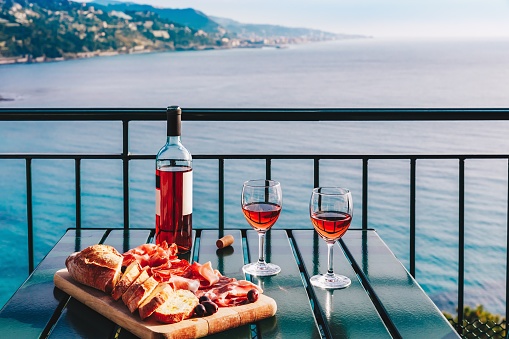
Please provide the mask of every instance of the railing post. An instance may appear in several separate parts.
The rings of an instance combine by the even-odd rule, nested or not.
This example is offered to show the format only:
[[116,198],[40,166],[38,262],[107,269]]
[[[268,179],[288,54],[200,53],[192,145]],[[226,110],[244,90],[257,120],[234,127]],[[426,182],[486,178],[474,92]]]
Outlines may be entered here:
[[219,194],[219,207],[218,205],[219,211],[219,227],[220,237],[224,236],[223,235],[224,227],[224,158],[220,158],[218,159],[219,163],[219,190],[218,188]]
[[314,188],[319,187],[319,158],[315,158],[314,161],[314,172],[313,170],[314,176]]
[[28,248],[28,264],[29,274],[33,273],[34,267],[34,253],[33,230],[33,214],[32,177],[32,158],[26,158],[26,176],[27,210],[27,226]]
[[506,334],[507,334],[506,338],[509,338],[509,329],[507,325],[509,322],[509,158],[507,159],[508,165],[508,171],[507,178],[508,182],[507,193],[507,201],[506,218],[507,216],[506,225],[506,311],[505,309],[506,317],[505,315],[506,323]]
[[416,237],[416,159],[411,157],[410,162],[410,273],[415,279],[415,265],[416,259],[415,255]]
[[272,159],[268,158],[266,160],[266,179],[269,180],[271,179],[271,160]]
[[362,229],[367,230],[368,220],[368,158],[363,158],[363,162],[362,183]]
[[76,157],[75,162],[75,193],[76,215],[76,228],[79,229],[81,228],[81,159]]
[[129,126],[128,128],[129,120],[127,119],[122,119],[123,133],[123,148],[122,152],[123,172],[123,200],[124,222],[124,230],[128,230],[130,226],[129,215]]
[[461,329],[463,325],[464,313],[464,192],[465,188],[464,186],[465,182],[464,173],[465,158],[460,158],[459,161],[459,228],[459,237],[458,252],[459,256],[458,263],[458,320],[457,329],[458,333],[462,333]]

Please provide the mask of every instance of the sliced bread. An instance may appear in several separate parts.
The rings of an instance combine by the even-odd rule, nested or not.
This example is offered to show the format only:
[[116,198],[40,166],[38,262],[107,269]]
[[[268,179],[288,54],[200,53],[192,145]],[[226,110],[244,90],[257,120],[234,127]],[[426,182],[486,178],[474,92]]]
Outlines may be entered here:
[[168,299],[173,291],[172,287],[167,283],[159,283],[158,285],[146,299],[140,304],[139,309],[139,314],[141,319],[145,319],[149,317],[154,311]]
[[186,290],[174,290],[167,300],[154,311],[153,316],[157,321],[164,323],[176,323],[189,318],[193,315],[195,307],[199,304],[199,300],[193,292]]
[[139,285],[137,289],[133,291],[132,296],[128,301],[127,305],[131,313],[134,313],[138,308],[145,298],[147,298],[158,285],[158,281],[154,277],[150,277],[143,282],[143,283]]
[[147,271],[148,270],[144,268],[140,274],[130,286],[122,296],[122,300],[125,305],[128,306],[129,300],[133,297],[134,293],[138,288],[138,287],[142,285],[144,281],[148,279],[150,277]]
[[128,265],[118,283],[114,287],[112,292],[112,296],[115,300],[119,300],[122,296],[141,273],[142,269],[140,265],[137,261],[133,261],[130,265]]

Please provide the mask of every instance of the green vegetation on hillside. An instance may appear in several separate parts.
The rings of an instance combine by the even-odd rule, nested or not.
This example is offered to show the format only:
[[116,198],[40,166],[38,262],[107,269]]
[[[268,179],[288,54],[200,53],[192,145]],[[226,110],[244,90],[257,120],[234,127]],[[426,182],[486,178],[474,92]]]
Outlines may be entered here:
[[62,0],[58,2],[50,0],[0,0],[0,57],[7,57],[28,56],[34,59],[41,57],[52,59],[64,57],[85,56],[92,53],[105,52],[137,52],[149,50],[167,50],[201,48],[217,45],[217,42],[202,31],[190,28],[159,17],[156,13],[151,12],[133,11],[119,12],[115,11],[106,12],[91,5]]
[[147,5],[101,0],[94,2],[75,2],[68,0],[0,0],[0,63],[41,61],[123,53],[145,52],[149,51],[272,46],[278,47],[282,44],[352,38],[361,38],[361,36],[329,33],[305,28],[293,28],[271,25],[254,25],[242,24],[229,19],[213,18],[191,8],[185,9],[158,8]]
[[[459,332],[464,338],[506,338],[506,319],[497,314],[491,313],[484,309],[483,305],[479,305],[475,308],[471,308],[470,306],[464,306],[464,314],[462,328]],[[453,317],[452,315],[446,312],[443,312],[444,316],[450,321],[454,327],[458,324],[458,316]]]

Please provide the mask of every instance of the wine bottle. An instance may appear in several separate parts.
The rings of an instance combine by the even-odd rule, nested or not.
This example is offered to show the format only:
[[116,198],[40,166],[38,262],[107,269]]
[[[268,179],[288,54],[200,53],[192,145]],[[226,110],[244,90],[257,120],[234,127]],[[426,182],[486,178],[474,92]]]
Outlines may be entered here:
[[160,244],[166,241],[169,245],[176,243],[181,254],[187,252],[191,249],[192,239],[192,195],[193,191],[192,158],[191,153],[181,144],[181,108],[177,106],[169,106],[167,110],[167,138],[166,143],[158,152],[156,158],[156,244]]

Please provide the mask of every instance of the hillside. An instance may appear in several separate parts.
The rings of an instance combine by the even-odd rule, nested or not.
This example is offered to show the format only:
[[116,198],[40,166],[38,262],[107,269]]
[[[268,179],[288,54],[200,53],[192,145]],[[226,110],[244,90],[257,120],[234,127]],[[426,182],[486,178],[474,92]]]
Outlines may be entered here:
[[192,8],[182,9],[160,8],[154,7],[149,5],[145,5],[126,2],[122,2],[106,0],[93,0],[91,4],[106,11],[118,11],[122,12],[129,11],[133,11],[152,12],[158,15],[160,18],[169,20],[176,23],[198,30],[203,30],[208,33],[217,34],[223,34],[224,31],[220,25],[203,13]]
[[304,39],[307,41],[317,41],[343,39],[356,38],[365,38],[365,36],[349,34],[339,34],[327,32],[319,30],[300,27],[287,27],[278,25],[260,24],[249,24],[243,23],[230,19],[211,16],[210,18],[226,29],[226,30],[240,38],[249,39],[263,38],[268,39],[279,37],[285,37],[289,39]]
[[191,49],[205,48],[209,46],[215,46],[217,42],[206,34],[163,18],[151,11],[127,10],[123,12],[117,11],[105,11],[90,4],[84,4],[62,0],[58,2],[50,0],[0,0],[0,57],[18,57],[23,56],[32,60],[80,57],[109,53],[123,53],[160,50]]
[[291,28],[279,26],[243,24],[227,19],[209,17],[203,13],[190,8],[182,9],[157,8],[152,6],[106,0],[97,0],[88,3],[65,0],[0,0],[0,64],[19,62],[37,62],[123,53],[136,53],[163,50],[178,50],[247,47],[276,46],[289,43],[346,38],[344,36],[303,28]]

